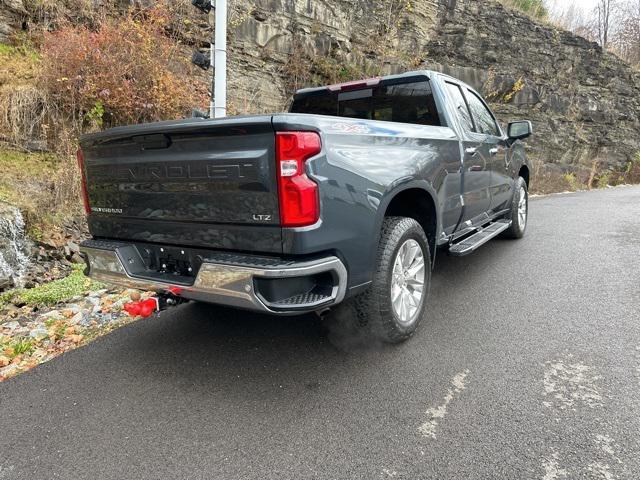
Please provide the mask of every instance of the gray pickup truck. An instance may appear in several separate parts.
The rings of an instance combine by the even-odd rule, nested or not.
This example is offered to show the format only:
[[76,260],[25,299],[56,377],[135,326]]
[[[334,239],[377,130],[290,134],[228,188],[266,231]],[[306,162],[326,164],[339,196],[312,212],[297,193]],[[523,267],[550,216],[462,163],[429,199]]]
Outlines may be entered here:
[[210,119],[191,119],[117,128],[83,137],[78,157],[83,179],[83,191],[91,238],[80,247],[87,261],[87,275],[104,282],[153,291],[175,301],[192,300],[275,314],[322,313],[346,301],[354,308],[361,325],[386,342],[407,340],[426,313],[431,269],[438,248],[456,256],[468,254],[499,234],[518,239],[524,235],[527,221],[530,169],[521,140],[533,133],[530,121],[511,122],[505,134],[480,94],[459,80],[427,70],[409,73],[297,91],[289,113]]

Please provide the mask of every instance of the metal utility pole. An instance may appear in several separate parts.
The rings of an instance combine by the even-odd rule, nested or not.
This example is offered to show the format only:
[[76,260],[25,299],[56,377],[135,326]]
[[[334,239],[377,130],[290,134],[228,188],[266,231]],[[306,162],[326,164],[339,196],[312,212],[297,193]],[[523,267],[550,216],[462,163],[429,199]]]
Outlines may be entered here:
[[214,43],[212,46],[212,51],[214,71],[213,90],[212,88],[213,100],[210,111],[210,118],[220,118],[226,116],[227,70],[227,0],[215,0],[214,14],[215,18]]
[[192,0],[192,4],[201,11],[209,15],[210,25],[214,26],[214,34],[210,46],[210,55],[208,60],[205,55],[198,51],[194,52],[192,62],[204,70],[208,70],[213,67],[213,71],[211,89],[211,97],[209,113],[209,118],[220,118],[226,116],[226,93],[227,87],[226,82],[227,42],[227,0]]
[[209,114],[209,118],[214,118],[215,110],[215,101],[214,103],[215,93],[214,95],[216,81],[215,80],[217,68],[216,70],[215,65],[216,65],[215,58],[215,38],[216,30],[215,23],[217,15],[216,16],[217,10],[214,5],[212,10],[208,13],[209,21],[209,25],[214,27],[214,32],[212,35],[209,54],[210,54],[209,61],[210,65],[213,69],[211,81],[210,99]]

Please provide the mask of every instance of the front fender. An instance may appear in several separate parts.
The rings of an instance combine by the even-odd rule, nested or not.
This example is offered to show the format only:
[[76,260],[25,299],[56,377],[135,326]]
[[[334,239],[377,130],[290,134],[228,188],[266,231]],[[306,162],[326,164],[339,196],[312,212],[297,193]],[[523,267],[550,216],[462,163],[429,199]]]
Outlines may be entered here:
[[518,141],[512,145],[510,149],[510,162],[512,169],[512,175],[514,179],[516,179],[520,170],[525,165],[531,173],[532,168],[526,154],[524,144],[520,141]]

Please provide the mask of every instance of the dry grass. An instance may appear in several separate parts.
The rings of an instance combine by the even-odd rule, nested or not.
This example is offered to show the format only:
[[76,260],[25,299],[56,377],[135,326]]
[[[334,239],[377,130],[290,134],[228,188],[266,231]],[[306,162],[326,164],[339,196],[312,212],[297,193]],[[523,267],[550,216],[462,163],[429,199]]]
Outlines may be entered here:
[[531,192],[535,194],[547,194],[570,191],[589,190],[627,184],[640,184],[640,151],[635,159],[627,163],[625,168],[619,171],[608,169],[606,165],[597,160],[593,161],[590,168],[576,168],[569,170],[569,167],[561,167],[551,164],[546,164],[537,158],[532,161],[533,166]]
[[22,210],[26,220],[28,232],[37,239],[43,235],[47,236],[60,230],[62,225],[68,220],[81,215],[81,202],[79,194],[79,176],[76,163],[73,157],[44,153],[24,153],[0,148],[0,170],[4,173],[0,178],[0,200],[16,205]]
[[[205,97],[206,87],[195,82],[188,60],[176,59],[179,33],[172,22],[185,20],[158,8],[128,7],[120,0],[105,0],[98,8],[93,0],[25,0],[24,4],[33,23],[30,33],[17,36],[13,45],[0,44],[0,183],[0,199],[16,205],[23,211],[29,233],[37,239],[50,237],[63,229],[66,222],[82,215],[79,194],[79,174],[75,159],[78,135],[88,130],[125,123],[159,120],[181,116]],[[74,98],[79,102],[74,109],[68,98]],[[28,153],[34,150],[45,150],[52,153]],[[170,0],[161,0],[163,5],[173,4]],[[79,90],[72,89],[77,84],[83,87]]]
[[22,85],[26,83],[32,83],[37,76],[40,59],[39,53],[37,51],[26,38],[19,39],[20,46],[13,46],[0,43],[0,63],[3,67],[0,70],[0,86],[9,84],[14,85]]
[[0,71],[0,140],[23,148],[29,141],[42,139],[46,134],[46,121],[48,105],[46,93],[39,86],[36,79],[40,65],[40,56],[26,39],[22,39],[22,44],[18,47],[0,44],[0,63],[3,67]]
[[0,133],[5,140],[15,145],[24,146],[31,144],[35,141],[46,141],[47,133],[47,122],[49,106],[46,92],[33,85],[19,85],[12,88],[5,88],[0,91]]
[[[37,70],[40,65],[40,58],[27,41],[17,47],[0,44],[0,62],[4,65],[0,77],[0,142],[12,149],[0,149],[0,199],[19,206],[25,215],[30,231],[49,231],[64,218],[78,210],[76,205],[78,196],[77,169],[72,156],[40,153],[23,153],[27,147],[46,147],[52,115],[47,93],[37,83]],[[66,147],[69,152],[73,147]]]

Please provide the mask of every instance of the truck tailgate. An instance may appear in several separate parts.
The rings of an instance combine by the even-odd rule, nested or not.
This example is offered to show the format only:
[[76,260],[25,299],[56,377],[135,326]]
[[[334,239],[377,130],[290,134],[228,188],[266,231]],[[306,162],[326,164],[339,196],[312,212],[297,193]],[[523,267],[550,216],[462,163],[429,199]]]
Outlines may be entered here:
[[245,250],[282,253],[282,233],[279,223],[278,196],[275,162],[275,136],[270,115],[216,120],[188,120],[119,128],[86,137],[81,141],[91,212],[88,218],[90,232],[96,237],[101,237],[232,250]]

